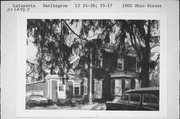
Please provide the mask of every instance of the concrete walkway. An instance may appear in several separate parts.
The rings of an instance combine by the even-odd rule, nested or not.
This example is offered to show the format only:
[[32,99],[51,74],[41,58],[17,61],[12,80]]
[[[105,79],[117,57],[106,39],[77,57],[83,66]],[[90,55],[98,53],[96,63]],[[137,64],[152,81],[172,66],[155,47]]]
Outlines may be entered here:
[[100,111],[105,110],[106,110],[106,106],[105,103],[94,103],[90,104],[86,103],[88,104],[80,104],[73,107],[71,106],[63,106],[53,105],[44,107],[40,106],[38,106],[30,108],[28,109],[35,110],[102,110]]
[[106,110],[106,107],[104,103],[95,103],[91,104],[87,104],[80,106],[81,107],[77,109],[86,110]]

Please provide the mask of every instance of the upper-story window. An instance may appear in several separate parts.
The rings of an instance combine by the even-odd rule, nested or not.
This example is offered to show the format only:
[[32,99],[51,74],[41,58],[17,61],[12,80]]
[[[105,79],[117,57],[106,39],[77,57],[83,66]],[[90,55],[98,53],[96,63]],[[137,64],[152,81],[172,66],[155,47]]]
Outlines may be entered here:
[[124,70],[124,58],[122,54],[119,54],[118,58],[117,59],[117,70]]
[[124,68],[124,62],[123,58],[118,58],[117,61],[117,70],[123,70]]
[[136,57],[128,56],[124,56],[124,71],[136,72],[134,71],[136,71]]
[[139,62],[136,62],[136,72],[140,72],[141,70],[141,66]]

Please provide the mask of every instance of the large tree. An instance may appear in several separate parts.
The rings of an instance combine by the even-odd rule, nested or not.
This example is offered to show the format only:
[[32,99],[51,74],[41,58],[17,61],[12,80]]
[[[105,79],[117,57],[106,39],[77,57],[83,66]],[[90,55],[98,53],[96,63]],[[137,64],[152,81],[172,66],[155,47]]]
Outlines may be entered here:
[[[28,37],[32,36],[34,38],[31,41],[36,46],[38,50],[36,55],[37,63],[36,63],[38,68],[36,69],[38,70],[40,79],[46,75],[44,72],[45,72],[45,69],[49,69],[50,70],[50,74],[55,74],[55,70],[58,70],[59,74],[59,75],[63,75],[66,71],[68,68],[70,64],[69,65],[68,59],[72,51],[73,45],[70,47],[67,46],[66,40],[70,33],[69,34],[69,29],[64,24],[62,20],[38,19],[28,19],[27,24],[27,33]],[[30,40],[28,40],[27,43],[30,42]]]
[[160,37],[159,30],[159,21],[157,20],[124,20],[123,23],[123,29],[127,34],[128,38],[129,37],[131,45],[134,49],[135,50],[138,57],[139,65],[140,63],[141,70],[139,78],[142,82],[141,87],[148,87],[150,86],[149,79],[150,81],[149,77],[152,70],[153,69],[156,67],[158,59],[159,59],[159,52],[155,60],[151,60],[153,59],[150,57],[154,56],[153,52],[152,51],[154,48],[159,47],[159,41]]
[[[54,74],[58,69],[58,75],[63,76],[67,73],[69,69],[73,67],[71,63],[71,57],[75,56],[79,56],[80,58],[80,62],[78,66],[81,70],[84,69],[84,66],[87,66],[89,61],[89,49],[92,49],[93,59],[93,64],[98,65],[100,53],[98,48],[102,45],[102,38],[104,34],[108,31],[109,32],[112,27],[116,24],[116,22],[112,20],[70,20],[58,19],[54,20],[48,19],[28,19],[27,22],[27,34],[28,38],[33,36],[33,40],[27,40],[27,44],[31,41],[37,48],[38,49],[36,57],[37,65],[37,69],[39,73],[39,76],[37,80],[39,80],[46,75],[45,69],[49,69],[50,70],[50,74]],[[30,62],[31,61],[27,61],[27,65],[33,64],[33,65],[29,66],[31,67],[31,71],[30,72],[34,71],[34,67],[33,69],[32,67],[34,64]],[[29,76],[29,74],[26,75]]]
[[[32,36],[35,40],[31,41],[35,44],[38,50],[37,55],[37,68],[39,73],[40,79],[46,74],[44,70],[46,69],[50,69],[50,73],[53,74],[57,71],[60,76],[64,76],[70,68],[75,68],[76,71],[80,70],[79,74],[85,76],[89,76],[88,72],[89,66],[89,53],[90,49],[92,50],[93,68],[99,68],[100,59],[102,58],[102,50],[107,50],[107,52],[116,53],[120,50],[125,53],[126,53],[131,49],[135,50],[138,57],[141,68],[140,76],[140,80],[142,80],[142,87],[149,87],[149,76],[150,70],[154,68],[157,62],[151,60],[151,55],[153,55],[152,48],[159,46],[159,36],[154,36],[151,34],[158,32],[159,28],[159,21],[153,20],[70,20],[58,19],[54,20],[48,19],[28,19],[27,24],[28,37]],[[76,67],[73,67],[70,59],[74,56],[80,57]]]

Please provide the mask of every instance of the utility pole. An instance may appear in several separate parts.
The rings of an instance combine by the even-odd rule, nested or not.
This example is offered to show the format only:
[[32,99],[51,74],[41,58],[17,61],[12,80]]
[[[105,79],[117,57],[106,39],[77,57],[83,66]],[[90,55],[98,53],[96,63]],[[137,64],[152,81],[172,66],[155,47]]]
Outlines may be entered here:
[[92,87],[92,79],[93,81],[92,74],[92,47],[90,50],[90,80],[89,78],[90,82],[89,86],[90,84],[89,93],[89,104],[92,104],[93,103],[92,98],[93,100]]

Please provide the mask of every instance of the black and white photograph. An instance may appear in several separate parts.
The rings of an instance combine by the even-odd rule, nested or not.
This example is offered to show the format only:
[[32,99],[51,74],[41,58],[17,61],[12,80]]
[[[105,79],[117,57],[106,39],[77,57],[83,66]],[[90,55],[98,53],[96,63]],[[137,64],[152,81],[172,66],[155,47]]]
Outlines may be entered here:
[[37,1],[2,1],[1,10],[2,17],[1,22],[0,61],[0,74],[1,78],[0,83],[0,115],[2,119],[31,119],[29,118],[40,119],[44,118],[51,119],[59,118],[66,119],[87,119],[91,118],[96,119],[106,118],[113,119],[179,119],[179,96],[180,92],[179,87],[179,70],[180,66],[179,59],[179,1],[165,1],[159,0],[153,1],[147,0],[143,1],[139,0],[118,1],[104,0],[83,0]]
[[159,111],[160,107],[160,88],[161,84],[160,79],[160,33],[161,21],[157,19],[27,19],[26,34],[26,60],[26,79],[25,89],[26,94],[24,98],[26,110],[76,110],[125,111]]

